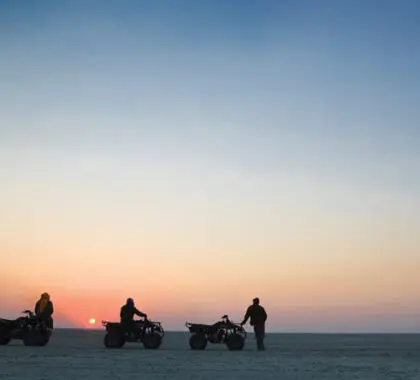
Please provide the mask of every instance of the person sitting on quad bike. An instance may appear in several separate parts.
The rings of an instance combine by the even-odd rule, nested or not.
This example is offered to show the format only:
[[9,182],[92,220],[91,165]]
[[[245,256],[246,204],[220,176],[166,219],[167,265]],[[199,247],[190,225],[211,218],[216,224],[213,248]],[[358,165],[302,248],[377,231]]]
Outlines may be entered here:
[[123,329],[130,337],[131,333],[131,332],[134,328],[134,315],[137,315],[144,318],[147,318],[147,314],[144,313],[138,310],[135,306],[134,301],[132,298],[128,298],[125,305],[121,307],[120,316],[121,320],[120,321]]
[[43,293],[40,298],[36,303],[35,308],[35,316],[41,321],[45,322],[47,328],[49,329],[53,329],[53,321],[52,316],[54,312],[54,309],[52,301],[50,299],[50,295],[47,293]]

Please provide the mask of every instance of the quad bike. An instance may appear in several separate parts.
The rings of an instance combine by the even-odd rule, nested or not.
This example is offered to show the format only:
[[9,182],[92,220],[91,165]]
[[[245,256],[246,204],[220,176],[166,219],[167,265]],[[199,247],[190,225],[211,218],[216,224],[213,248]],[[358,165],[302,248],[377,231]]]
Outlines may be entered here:
[[204,350],[206,347],[208,342],[215,344],[225,344],[229,350],[234,351],[242,350],[245,344],[247,334],[244,328],[239,324],[230,321],[228,315],[224,315],[221,321],[211,325],[191,323],[187,322],[186,326],[193,335],[190,337],[189,342],[191,349],[196,350]]
[[134,320],[130,328],[125,327],[120,323],[116,322],[102,321],[102,325],[105,327],[107,332],[104,338],[104,345],[108,348],[122,348],[126,342],[142,342],[145,349],[158,349],[162,342],[165,333],[163,328],[161,322],[151,321],[147,319],[142,320]]
[[21,340],[25,346],[43,346],[47,345],[52,334],[52,328],[49,328],[45,322],[40,320],[29,310],[21,312],[27,316],[17,318],[16,320],[0,319],[0,345],[7,345],[12,339]]

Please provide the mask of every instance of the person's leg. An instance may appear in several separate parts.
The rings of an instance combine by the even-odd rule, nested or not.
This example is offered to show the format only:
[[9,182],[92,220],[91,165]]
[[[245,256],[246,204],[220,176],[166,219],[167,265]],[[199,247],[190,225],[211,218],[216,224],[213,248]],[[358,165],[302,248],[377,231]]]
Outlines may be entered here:
[[130,320],[132,321],[129,321],[128,326],[128,332],[130,339],[134,339],[135,337],[135,326],[136,328],[134,320]]
[[263,350],[265,349],[264,345],[265,327],[264,325],[255,325],[254,328],[255,338],[256,336],[257,348],[259,350]]
[[124,335],[125,335],[129,340],[131,335],[130,328],[130,321],[124,320],[122,320],[121,323],[121,330]]
[[254,331],[254,333],[256,341],[257,349],[259,349],[260,345],[260,332],[259,327],[258,325],[254,325],[253,327]]
[[54,327],[54,322],[52,317],[51,317],[47,319],[46,324],[47,328],[52,330]]
[[262,324],[261,329],[261,350],[265,350],[265,346],[264,342],[265,336],[265,324]]

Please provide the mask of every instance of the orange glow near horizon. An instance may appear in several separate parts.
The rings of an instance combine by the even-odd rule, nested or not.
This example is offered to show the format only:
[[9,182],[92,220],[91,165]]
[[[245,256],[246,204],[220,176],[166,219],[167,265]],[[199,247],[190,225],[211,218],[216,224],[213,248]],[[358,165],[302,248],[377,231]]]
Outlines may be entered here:
[[[273,181],[273,187],[264,199],[216,193],[210,202],[189,198],[182,203],[175,194],[162,191],[158,211],[138,199],[138,189],[129,186],[118,189],[98,187],[84,188],[85,181],[79,184],[76,197],[69,182],[67,187],[60,182],[54,196],[47,196],[43,187],[2,188],[1,208],[7,219],[0,236],[0,288],[9,290],[0,294],[1,316],[12,316],[33,305],[41,293],[47,291],[54,301],[56,326],[94,327],[88,323],[93,315],[97,321],[119,319],[119,310],[128,297],[134,298],[138,308],[171,328],[182,329],[186,320],[214,321],[227,312],[234,320],[239,320],[253,297],[258,296],[269,313],[270,328],[280,330],[298,320],[303,329],[311,330],[313,323],[328,328],[334,321],[348,329],[371,325],[370,316],[378,313],[386,328],[408,325],[415,326],[415,319],[401,314],[420,312],[418,270],[420,264],[418,231],[414,228],[418,214],[412,215],[413,207],[395,202],[403,211],[395,212],[391,218],[377,218],[375,209],[357,216],[351,207],[347,205],[339,224],[326,196],[324,207],[293,202],[292,194],[282,204],[275,195],[282,190],[278,181]],[[109,197],[116,197],[117,206],[109,207]],[[10,271],[18,263],[19,270]]]
[[[418,295],[416,266],[393,262],[391,267],[360,266],[350,262],[342,263],[332,261],[326,266],[320,263],[301,265],[294,270],[292,263],[267,267],[264,271],[254,264],[255,276],[244,270],[238,273],[222,270],[214,274],[218,267],[213,265],[207,272],[204,267],[197,271],[186,268],[183,272],[181,266],[167,267],[157,267],[153,273],[147,271],[137,280],[128,276],[133,271],[130,266],[126,271],[127,276],[121,275],[114,277],[115,289],[111,289],[109,277],[96,277],[95,273],[101,273],[101,264],[95,272],[80,267],[73,289],[62,271],[44,278],[44,285],[35,291],[33,284],[40,282],[36,275],[25,277],[21,274],[16,277],[1,277],[0,286],[11,291],[1,295],[2,313],[5,308],[15,314],[35,303],[41,292],[48,291],[54,301],[56,326],[98,328],[101,320],[119,320],[119,311],[128,296],[134,298],[139,309],[146,312],[151,319],[159,320],[176,329],[181,329],[186,320],[215,321],[226,312],[235,320],[241,320],[245,308],[254,296],[259,296],[269,313],[272,329],[281,329],[283,324],[295,321],[297,326],[306,326],[310,330],[312,324],[321,324],[329,320],[350,321],[369,317],[373,313],[384,315],[397,315],[403,310],[408,313],[420,312],[414,301]],[[88,290],[83,290],[83,281],[92,285]],[[116,272],[121,273],[123,266],[115,265]],[[58,273],[65,279],[60,287]],[[96,320],[94,324],[90,321],[93,315]],[[374,274],[380,273],[380,282]],[[127,292],[123,288],[137,290]]]

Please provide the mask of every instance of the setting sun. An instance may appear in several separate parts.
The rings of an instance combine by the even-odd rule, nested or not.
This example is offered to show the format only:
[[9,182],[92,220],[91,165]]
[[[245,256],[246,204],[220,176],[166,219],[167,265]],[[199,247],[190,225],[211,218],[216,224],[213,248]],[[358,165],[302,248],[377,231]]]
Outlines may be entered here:
[[89,320],[89,324],[94,325],[96,322],[97,321],[93,318],[90,318]]

